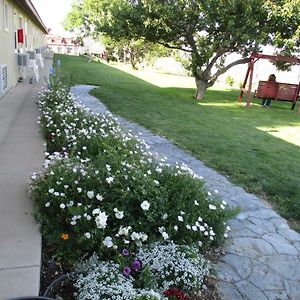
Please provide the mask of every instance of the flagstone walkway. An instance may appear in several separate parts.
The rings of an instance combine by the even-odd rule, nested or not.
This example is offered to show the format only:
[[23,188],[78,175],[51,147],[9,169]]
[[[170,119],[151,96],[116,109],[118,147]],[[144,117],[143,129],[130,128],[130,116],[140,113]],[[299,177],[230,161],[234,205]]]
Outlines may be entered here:
[[[247,299],[252,300],[277,300],[290,299],[295,300],[300,299],[300,235],[289,228],[286,220],[281,217],[266,203],[254,195],[246,192],[241,188],[229,182],[226,177],[219,174],[194,157],[180,149],[171,142],[164,138],[153,134],[141,126],[118,117],[118,121],[125,130],[131,130],[134,134],[143,133],[142,137],[151,148],[158,158],[167,156],[169,163],[184,163],[194,171],[197,175],[202,176],[208,190],[217,190],[220,197],[233,207],[240,206],[240,212],[236,217],[229,221],[232,230],[225,245],[225,254],[217,265],[218,275],[218,288],[224,299],[229,300]],[[84,105],[93,111],[102,114],[108,112],[105,106],[94,97],[88,94],[94,86],[75,86],[71,91],[80,101]]]

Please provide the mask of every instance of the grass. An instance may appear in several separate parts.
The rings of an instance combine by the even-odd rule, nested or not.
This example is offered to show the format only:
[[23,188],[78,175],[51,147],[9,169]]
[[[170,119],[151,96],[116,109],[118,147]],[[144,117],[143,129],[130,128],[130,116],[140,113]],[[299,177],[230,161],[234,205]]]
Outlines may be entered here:
[[197,101],[192,98],[194,91],[192,79],[171,75],[157,73],[150,76],[144,72],[131,71],[127,73],[124,66],[110,65],[94,62],[88,63],[86,58],[56,55],[61,61],[63,74],[73,74],[74,84],[88,84],[100,86],[91,93],[107,105],[110,110],[114,113],[141,124],[155,133],[165,136],[204,162],[209,166],[230,177],[231,181],[269,201],[283,216],[287,218],[295,229],[300,231],[300,152],[299,146],[300,116],[297,112],[299,103],[294,111],[290,110],[291,102],[276,102],[272,103],[271,109],[261,109],[258,101],[252,105],[250,109],[245,109],[243,104],[237,102],[238,90],[209,89],[203,101]]

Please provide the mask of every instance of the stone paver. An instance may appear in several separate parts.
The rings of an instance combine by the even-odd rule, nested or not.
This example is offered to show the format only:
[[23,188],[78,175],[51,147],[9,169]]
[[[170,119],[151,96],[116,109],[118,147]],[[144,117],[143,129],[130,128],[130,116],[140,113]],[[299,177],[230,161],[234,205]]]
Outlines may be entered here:
[[[240,206],[240,214],[228,222],[232,231],[225,245],[225,254],[216,267],[219,279],[218,286],[220,292],[225,300],[247,299],[252,300],[279,300],[290,299],[295,300],[300,299],[300,235],[289,228],[286,220],[281,217],[266,203],[254,195],[247,193],[241,188],[230,183],[227,179],[182,150],[163,137],[157,136],[138,125],[119,117],[117,118],[124,130],[131,130],[134,134],[143,133],[142,137],[155,153],[158,158],[168,157],[169,163],[184,163],[194,171],[198,176],[202,176],[208,190],[218,190],[218,195],[232,207]],[[71,91],[80,101],[83,105],[95,112],[104,114],[108,112],[105,106],[96,99],[88,94],[93,86],[75,86]]]

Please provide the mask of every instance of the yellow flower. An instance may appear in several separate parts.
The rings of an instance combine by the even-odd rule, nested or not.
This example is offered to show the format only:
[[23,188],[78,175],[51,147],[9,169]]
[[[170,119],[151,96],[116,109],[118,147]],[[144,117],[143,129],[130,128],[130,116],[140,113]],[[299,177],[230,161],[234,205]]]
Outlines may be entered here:
[[62,232],[61,237],[63,240],[68,240],[69,239],[69,235],[67,233],[63,233]]

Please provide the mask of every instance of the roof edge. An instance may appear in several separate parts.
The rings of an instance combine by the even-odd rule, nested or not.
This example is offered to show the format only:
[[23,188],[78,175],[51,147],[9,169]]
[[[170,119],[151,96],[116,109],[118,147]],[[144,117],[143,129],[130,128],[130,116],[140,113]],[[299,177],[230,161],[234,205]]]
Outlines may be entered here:
[[15,0],[15,4],[16,3],[26,11],[29,11],[29,13],[35,20],[38,24],[41,29],[47,34],[48,33],[48,29],[47,28],[43,22],[39,14],[34,6],[30,0]]

